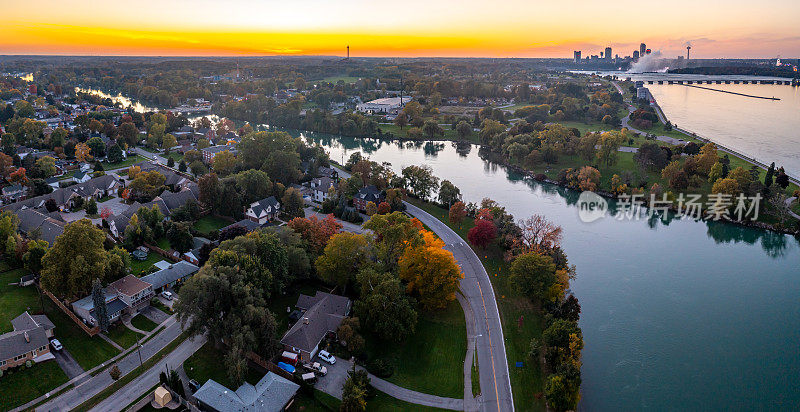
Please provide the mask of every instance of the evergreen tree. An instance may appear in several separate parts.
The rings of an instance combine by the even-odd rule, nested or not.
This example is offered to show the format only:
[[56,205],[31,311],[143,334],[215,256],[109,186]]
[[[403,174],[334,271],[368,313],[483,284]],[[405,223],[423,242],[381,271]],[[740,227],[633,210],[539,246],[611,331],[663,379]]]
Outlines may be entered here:
[[766,174],[764,181],[765,186],[769,187],[773,184],[773,180],[775,171],[775,164],[776,163],[772,162],[767,171]]
[[187,166],[185,161],[183,160],[181,160],[179,164],[178,169],[181,172],[186,172],[187,170]]
[[95,310],[95,317],[97,318],[100,329],[104,332],[108,332],[109,321],[105,299],[101,283],[99,279],[95,279],[93,283],[92,292],[92,298]]

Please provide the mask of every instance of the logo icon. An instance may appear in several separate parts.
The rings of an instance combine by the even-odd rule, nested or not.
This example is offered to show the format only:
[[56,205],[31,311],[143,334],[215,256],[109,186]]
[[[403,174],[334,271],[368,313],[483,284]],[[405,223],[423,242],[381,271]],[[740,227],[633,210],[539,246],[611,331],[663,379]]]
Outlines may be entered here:
[[605,216],[608,209],[607,201],[601,196],[591,191],[583,191],[580,195],[577,201],[579,218],[586,223],[590,223],[599,219]]

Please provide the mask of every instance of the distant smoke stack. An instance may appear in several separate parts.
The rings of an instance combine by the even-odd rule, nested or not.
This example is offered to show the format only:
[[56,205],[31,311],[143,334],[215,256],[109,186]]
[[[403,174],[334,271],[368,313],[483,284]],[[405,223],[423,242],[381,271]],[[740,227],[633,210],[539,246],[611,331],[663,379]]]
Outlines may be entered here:
[[687,48],[687,55],[686,59],[689,60],[690,56],[690,52],[691,46],[689,45],[685,48]]

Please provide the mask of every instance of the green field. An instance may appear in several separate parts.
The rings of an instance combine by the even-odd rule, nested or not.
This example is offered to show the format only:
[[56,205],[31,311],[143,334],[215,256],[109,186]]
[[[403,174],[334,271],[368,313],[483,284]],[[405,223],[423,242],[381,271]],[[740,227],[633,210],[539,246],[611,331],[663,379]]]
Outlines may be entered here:
[[455,398],[463,398],[464,382],[463,368],[466,351],[466,328],[464,314],[458,302],[453,299],[445,309],[437,312],[419,312],[419,319],[414,335],[410,336],[401,344],[388,344],[375,338],[367,337],[367,352],[371,358],[396,358],[396,368],[394,373],[386,380],[406,388],[434,395]]
[[[221,351],[214,347],[213,343],[208,342],[184,362],[183,367],[188,377],[195,380],[202,386],[208,379],[212,379],[226,387],[233,390],[237,389],[226,375],[225,364],[222,360],[225,356]],[[245,379],[250,384],[255,385],[265,375],[251,368],[248,369]]]
[[195,230],[203,234],[207,234],[211,232],[214,232],[233,223],[230,221],[223,218],[211,215],[208,215],[201,218],[195,222],[193,226]]
[[[496,245],[486,250],[475,249],[476,253],[482,261],[492,283],[499,308],[504,334],[515,407],[518,410],[544,411],[545,407],[543,401],[538,398],[543,393],[544,381],[540,365],[530,362],[527,355],[530,349],[531,338],[541,339],[543,321],[542,312],[512,288],[507,280],[508,264],[502,257],[502,251]],[[450,224],[448,217],[448,211],[437,206],[414,199],[406,199],[411,203],[419,207],[445,223],[465,240],[467,231],[474,225],[472,219],[467,218],[459,225]],[[515,366],[518,361],[523,363],[523,367]],[[523,319],[522,326],[518,324],[520,317]]]
[[101,163],[105,171],[106,170],[111,170],[123,168],[126,168],[136,163],[142,162],[146,159],[138,155],[129,156],[121,162],[115,163],[109,163],[108,161],[104,161]]
[[108,337],[123,348],[126,349],[136,344],[136,342],[145,336],[133,331],[120,322],[111,326],[106,334]]
[[14,269],[0,274],[0,334],[13,330],[10,321],[18,316],[27,310],[32,314],[41,313],[41,305],[39,295],[35,286],[22,287],[8,284],[19,282],[20,278],[28,272],[23,269]]
[[54,359],[40,364],[34,364],[32,368],[24,370],[15,370],[9,374],[7,370],[0,379],[0,410],[5,411],[26,403],[43,395],[49,391],[67,382],[68,378]]
[[146,316],[140,314],[131,319],[131,324],[137,329],[149,332],[156,328],[158,325],[154,322],[147,318]]

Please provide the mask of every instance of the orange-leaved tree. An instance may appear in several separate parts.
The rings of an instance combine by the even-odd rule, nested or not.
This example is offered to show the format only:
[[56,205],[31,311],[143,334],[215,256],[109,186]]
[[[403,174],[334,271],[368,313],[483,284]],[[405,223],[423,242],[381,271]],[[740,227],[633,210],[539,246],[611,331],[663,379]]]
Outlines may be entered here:
[[406,248],[399,260],[399,276],[408,283],[408,289],[416,293],[419,301],[423,308],[427,310],[444,308],[448,301],[455,299],[455,293],[458,288],[460,279],[464,277],[452,253],[444,249],[445,243],[430,231],[422,229],[420,233],[423,239],[422,244]]

